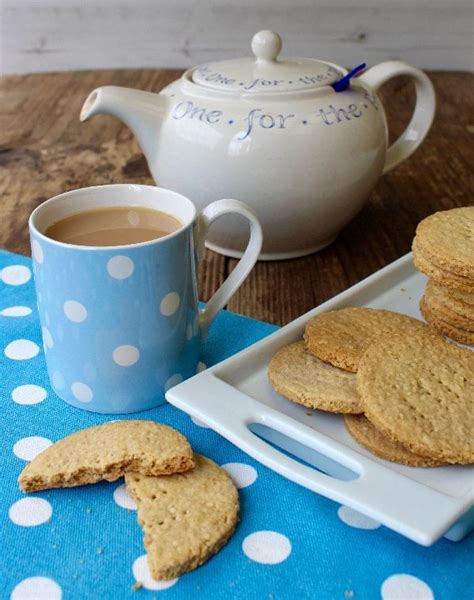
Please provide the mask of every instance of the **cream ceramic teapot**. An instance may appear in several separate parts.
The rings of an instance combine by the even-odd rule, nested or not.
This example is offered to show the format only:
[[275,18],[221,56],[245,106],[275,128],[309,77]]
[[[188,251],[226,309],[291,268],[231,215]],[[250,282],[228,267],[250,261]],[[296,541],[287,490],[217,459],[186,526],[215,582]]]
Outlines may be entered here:
[[[432,84],[422,71],[399,61],[384,62],[369,69],[355,79],[342,67],[325,61],[302,58],[278,59],[282,40],[276,32],[260,31],[252,40],[253,57],[212,63],[192,68],[158,94],[112,86],[98,88],[87,97],[81,112],[81,121],[99,113],[115,115],[126,123],[137,137],[156,183],[191,198],[199,210],[217,199],[231,197],[244,201],[257,212],[263,228],[264,242],[261,258],[267,260],[298,257],[327,246],[363,206],[380,176],[410,156],[426,136],[434,117],[435,99]],[[389,148],[385,112],[375,91],[387,80],[400,75],[412,76],[416,85],[417,101],[411,121],[403,134]],[[248,239],[247,225],[235,216],[211,227],[207,244],[212,249],[232,257],[239,257]]]

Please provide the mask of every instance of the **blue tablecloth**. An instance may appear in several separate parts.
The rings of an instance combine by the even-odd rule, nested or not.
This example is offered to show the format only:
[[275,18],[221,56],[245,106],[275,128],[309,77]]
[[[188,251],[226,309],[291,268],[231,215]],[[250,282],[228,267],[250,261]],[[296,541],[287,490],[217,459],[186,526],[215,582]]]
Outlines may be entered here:
[[[41,448],[76,430],[105,422],[111,418],[74,409],[61,401],[49,385],[45,366],[29,259],[0,251],[0,296],[1,474],[0,497],[1,503],[0,598],[51,600],[145,598],[189,599],[195,597],[214,599],[350,599],[419,600],[433,598],[448,600],[472,599],[474,595],[473,565],[474,535],[457,544],[443,539],[430,548],[421,547],[372,521],[292,483],[260,465],[211,430],[203,427],[169,404],[137,415],[141,418],[155,420],[171,425],[186,435],[194,449],[228,468],[240,487],[241,521],[234,536],[221,552],[197,570],[165,584],[153,582],[147,573],[141,530],[122,481],[25,495],[18,489],[17,478],[24,466]],[[202,358],[208,367],[272,332],[275,327],[223,311],[213,326]]]

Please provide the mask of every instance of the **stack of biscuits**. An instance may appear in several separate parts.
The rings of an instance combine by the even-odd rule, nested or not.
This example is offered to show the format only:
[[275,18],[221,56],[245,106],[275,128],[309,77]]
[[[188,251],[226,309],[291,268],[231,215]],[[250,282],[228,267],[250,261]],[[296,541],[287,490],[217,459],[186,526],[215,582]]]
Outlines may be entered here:
[[343,414],[347,430],[361,445],[379,457],[410,466],[427,467],[449,464],[474,464],[474,353],[450,342],[425,323],[406,315],[384,310],[350,307],[317,315],[307,323],[303,339],[280,349],[270,362],[268,376],[273,388],[286,398],[309,408]]
[[438,212],[421,221],[417,228],[413,246],[413,255],[415,264],[419,270],[429,277],[425,292],[420,304],[420,310],[427,322],[438,331],[458,342],[469,345],[474,345],[474,206]]

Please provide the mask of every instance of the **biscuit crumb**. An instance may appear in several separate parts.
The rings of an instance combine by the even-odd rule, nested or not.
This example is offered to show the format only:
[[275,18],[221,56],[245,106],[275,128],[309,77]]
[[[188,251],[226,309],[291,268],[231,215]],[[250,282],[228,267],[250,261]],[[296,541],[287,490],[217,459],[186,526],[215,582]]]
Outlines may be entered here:
[[306,411],[306,415],[308,416],[312,416],[313,413],[312,413],[308,411],[307,413]]
[[402,293],[406,292],[406,288],[402,288],[404,287],[400,288],[400,290]]
[[354,596],[354,592],[351,590],[346,590],[344,593],[344,597],[349,600],[350,598],[351,600]]
[[140,581],[138,581],[132,585],[132,588],[135,592],[143,587],[143,583]]

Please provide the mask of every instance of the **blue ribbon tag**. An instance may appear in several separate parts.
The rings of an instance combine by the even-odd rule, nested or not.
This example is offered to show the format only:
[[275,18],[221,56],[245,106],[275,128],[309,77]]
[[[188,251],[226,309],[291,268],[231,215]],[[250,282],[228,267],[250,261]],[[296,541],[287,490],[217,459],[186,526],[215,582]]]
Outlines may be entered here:
[[353,69],[346,75],[341,79],[333,84],[332,86],[336,92],[340,92],[344,91],[349,87],[351,78],[353,77],[362,70],[366,68],[366,63],[362,63]]

